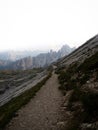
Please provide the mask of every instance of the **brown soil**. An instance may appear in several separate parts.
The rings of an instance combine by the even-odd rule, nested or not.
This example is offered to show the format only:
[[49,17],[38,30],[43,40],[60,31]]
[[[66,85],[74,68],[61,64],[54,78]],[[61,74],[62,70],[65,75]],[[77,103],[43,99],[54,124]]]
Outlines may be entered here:
[[13,118],[10,123],[6,126],[5,130],[60,130],[60,128],[58,128],[58,125],[61,119],[61,114],[60,110],[62,102],[62,95],[60,91],[58,89],[59,85],[58,82],[57,75],[53,73],[52,77],[47,81],[47,82],[41,89],[37,94],[26,106],[22,108],[17,112],[18,116]]

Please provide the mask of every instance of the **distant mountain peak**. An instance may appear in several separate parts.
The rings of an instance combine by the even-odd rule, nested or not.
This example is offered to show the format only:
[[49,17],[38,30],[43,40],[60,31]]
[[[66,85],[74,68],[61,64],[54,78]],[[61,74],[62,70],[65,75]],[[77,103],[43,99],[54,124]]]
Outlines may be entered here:
[[[25,53],[21,53],[20,57],[24,57],[20,59],[19,58],[19,54],[17,59],[17,54],[16,54],[16,58],[15,56],[15,53],[12,53],[12,51],[10,56],[8,55],[6,56],[9,56],[5,59],[10,59],[11,57],[11,59],[15,57],[16,59],[16,61],[12,62],[4,67],[4,68],[11,69],[23,69],[23,70],[32,68],[36,68],[43,67],[49,65],[59,59],[62,58],[62,57],[67,55],[73,51],[73,48],[71,48],[67,45],[64,45],[60,50],[56,52],[57,51],[50,50],[49,52],[45,53],[40,53],[40,54],[36,56],[29,54],[27,55],[26,53],[27,57],[23,55]],[[8,54],[10,54],[9,52]],[[3,68],[2,66],[1,68]]]

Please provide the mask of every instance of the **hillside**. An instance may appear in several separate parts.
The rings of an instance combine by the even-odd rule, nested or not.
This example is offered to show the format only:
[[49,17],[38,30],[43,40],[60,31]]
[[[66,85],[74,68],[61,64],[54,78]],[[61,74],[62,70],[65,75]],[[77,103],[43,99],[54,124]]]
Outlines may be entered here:
[[96,35],[96,36],[92,38],[72,53],[66,57],[65,57],[62,59],[57,63],[58,66],[55,72],[59,74],[59,77],[58,77],[60,85],[59,89],[63,92],[65,99],[63,106],[65,109],[65,116],[68,112],[69,113],[64,119],[65,124],[66,128],[64,129],[69,130],[97,130],[98,128],[98,35]]
[[98,35],[97,35],[95,36],[89,40],[84,44],[78,48],[69,55],[65,57],[62,59],[60,59],[59,63],[58,61],[59,66],[69,66],[69,65],[78,61],[80,64],[82,62],[87,58],[93,55],[94,54],[96,54],[94,53],[98,51]]
[[[51,130],[49,129],[58,130],[98,130],[98,43],[97,38],[98,40],[98,34],[92,38],[85,43],[70,54],[62,58],[53,64],[51,68],[50,66],[45,72],[44,69],[37,69],[21,71],[3,71],[1,74],[1,95],[0,93],[1,98],[0,117],[1,115],[0,122],[1,129],[5,127],[5,130],[17,130],[17,128],[23,130],[29,128],[35,130]],[[34,86],[32,86],[36,83],[39,83]],[[37,91],[41,88],[41,89],[38,93]],[[25,103],[26,105],[22,107]],[[4,86],[4,90],[2,89]],[[35,97],[36,91],[37,93]],[[55,69],[55,74],[54,72]],[[7,99],[6,97],[7,94]]]

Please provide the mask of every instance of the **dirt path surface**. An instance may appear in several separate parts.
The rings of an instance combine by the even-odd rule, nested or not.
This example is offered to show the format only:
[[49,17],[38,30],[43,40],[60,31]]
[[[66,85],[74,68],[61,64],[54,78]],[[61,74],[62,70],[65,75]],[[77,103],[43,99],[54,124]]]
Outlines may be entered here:
[[18,116],[12,119],[10,123],[9,123],[5,129],[6,130],[60,130],[57,125],[58,123],[61,119],[61,114],[60,109],[62,101],[62,95],[60,91],[58,89],[59,84],[58,83],[57,75],[53,73],[52,77],[50,78],[37,94],[25,107],[21,108],[18,112]]

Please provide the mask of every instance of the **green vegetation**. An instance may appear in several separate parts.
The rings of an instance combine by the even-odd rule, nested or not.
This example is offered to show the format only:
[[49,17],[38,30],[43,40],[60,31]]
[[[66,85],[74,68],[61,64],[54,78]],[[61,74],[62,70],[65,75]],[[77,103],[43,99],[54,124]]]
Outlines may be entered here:
[[[68,130],[77,130],[81,129],[79,127],[81,123],[92,123],[97,121],[98,119],[98,93],[94,93],[91,91],[86,91],[88,92],[83,91],[79,88],[75,88],[73,91],[72,95],[70,97],[68,107],[69,111],[73,112],[73,117],[68,121],[69,125],[67,129]],[[75,103],[81,104],[81,106],[75,107],[73,107]]]
[[[61,70],[59,72],[58,70],[59,76],[58,75],[59,83],[62,85],[59,87],[61,90],[65,90],[63,89],[67,90],[67,91],[72,89],[76,87],[76,83],[78,79],[79,78],[75,79],[77,78],[73,79],[71,79],[71,78],[75,71],[76,65],[75,64],[70,67],[65,71]],[[71,69],[70,70],[70,68],[71,68]]]
[[91,57],[86,59],[83,64],[81,64],[78,68],[78,70],[81,70],[83,72],[87,72],[93,70],[98,69],[98,52],[96,53],[92,56]]
[[51,76],[52,73],[50,72],[46,78],[45,78],[39,83],[33,87],[29,90],[25,92],[19,96],[13,99],[9,102],[3,106],[1,107],[0,108],[0,129],[1,129],[10,121],[13,116],[15,116],[15,114],[17,111],[18,110],[23,106],[29,102],[31,98],[32,98],[36,95],[36,91],[37,93],[38,91],[46,82]]
[[[93,91],[88,87],[87,86],[87,81],[91,81],[90,80],[92,77],[94,80],[93,82],[97,81],[98,83],[98,52],[92,56],[88,58],[81,64],[77,63],[79,62],[70,65],[68,68],[62,68],[62,67],[55,71],[60,75],[58,77],[60,85],[59,89],[60,88],[64,93],[64,90],[69,91],[69,90],[73,90],[73,91],[69,99],[68,108],[68,110],[72,112],[73,114],[73,116],[70,120],[69,118],[67,130],[78,130],[82,128],[79,128],[79,127],[81,123],[89,123],[96,122],[98,119],[98,91]],[[75,104],[78,104],[78,106],[75,106]]]
[[83,104],[86,115],[84,121],[87,122],[93,122],[97,120],[98,120],[98,93],[88,92],[87,93],[86,92],[82,93],[82,95],[80,97],[80,99]]

